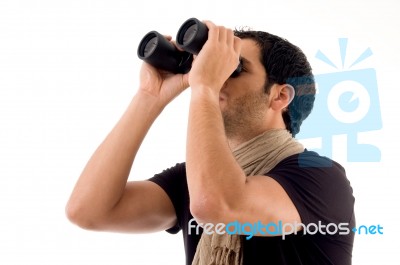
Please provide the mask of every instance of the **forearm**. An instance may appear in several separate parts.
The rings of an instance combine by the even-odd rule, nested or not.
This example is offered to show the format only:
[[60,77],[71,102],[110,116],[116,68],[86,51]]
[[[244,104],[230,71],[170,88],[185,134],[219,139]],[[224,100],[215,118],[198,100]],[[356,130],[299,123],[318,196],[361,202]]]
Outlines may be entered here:
[[222,116],[220,110],[218,97],[211,92],[199,89],[192,94],[189,116],[187,147],[187,175],[189,191],[191,199],[191,207],[192,211],[205,210],[210,214],[212,210],[206,208],[235,207],[236,198],[237,198],[244,186],[246,178],[242,170],[236,161],[229,147],[225,134]]
[[113,129],[91,157],[83,171],[73,191],[67,206],[67,210],[70,214],[79,213],[83,213],[89,217],[98,217],[105,214],[113,208],[121,198],[136,154],[147,132],[156,118],[162,110],[157,104],[153,97],[142,92],[135,96],[126,111]]

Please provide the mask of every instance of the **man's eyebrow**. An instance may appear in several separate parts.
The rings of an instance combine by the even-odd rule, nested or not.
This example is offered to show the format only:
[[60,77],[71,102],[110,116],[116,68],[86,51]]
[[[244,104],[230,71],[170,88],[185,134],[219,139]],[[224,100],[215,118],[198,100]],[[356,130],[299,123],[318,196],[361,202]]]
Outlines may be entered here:
[[250,65],[251,65],[251,61],[247,59],[244,57],[240,57],[240,61],[241,60],[243,64]]

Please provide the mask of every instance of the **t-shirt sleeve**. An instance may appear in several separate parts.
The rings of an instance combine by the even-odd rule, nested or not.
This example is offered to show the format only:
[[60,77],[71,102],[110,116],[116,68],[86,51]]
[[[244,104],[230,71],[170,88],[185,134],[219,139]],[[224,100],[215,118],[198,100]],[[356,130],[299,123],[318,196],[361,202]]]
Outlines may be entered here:
[[354,203],[353,191],[347,178],[344,168],[337,163],[325,157],[319,156],[316,152],[306,151],[300,155],[292,156],[282,161],[266,175],[276,180],[284,189],[294,204],[301,218],[302,223],[306,225],[312,223],[317,224],[319,220],[323,223],[331,223],[352,222]]
[[177,217],[177,223],[166,231],[170,233],[175,234],[181,230],[182,226],[182,222],[181,218],[183,210],[184,202],[186,177],[186,171],[184,162],[176,165],[175,166],[167,169],[149,179],[148,180],[153,182],[160,186],[166,193],[170,199],[174,207]]

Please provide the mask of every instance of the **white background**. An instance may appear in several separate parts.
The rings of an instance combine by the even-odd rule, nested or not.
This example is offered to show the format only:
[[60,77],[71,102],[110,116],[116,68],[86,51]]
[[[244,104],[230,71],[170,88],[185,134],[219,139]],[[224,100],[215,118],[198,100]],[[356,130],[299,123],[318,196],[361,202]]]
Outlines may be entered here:
[[[136,48],[143,35],[152,29],[174,36],[181,23],[190,17],[210,20],[228,27],[246,26],[280,35],[301,47],[308,56],[316,74],[337,71],[314,58],[318,48],[329,56],[331,60],[340,65],[340,57],[337,39],[343,37],[349,38],[349,58],[355,58],[369,46],[374,55],[358,65],[358,69],[376,68],[381,107],[383,127],[380,131],[364,134],[364,140],[379,147],[382,153],[382,161],[375,163],[347,163],[344,155],[345,145],[342,137],[338,137],[333,157],[345,166],[356,197],[357,224],[384,226],[384,235],[356,235],[353,264],[400,264],[398,224],[399,215],[398,166],[398,129],[400,39],[398,14],[399,4],[395,1],[343,1],[323,0],[301,1],[191,1],[71,0],[67,1],[43,0],[0,0],[0,264],[184,264],[184,253],[181,233],[174,236],[164,232],[148,235],[128,235],[85,231],[69,223],[64,214],[64,207],[75,182],[89,157],[116,122],[135,93],[138,83],[138,71],[141,63],[136,54]],[[186,91],[166,109],[149,133],[138,156],[131,179],[145,179],[176,163],[184,160],[185,138],[189,91]]]

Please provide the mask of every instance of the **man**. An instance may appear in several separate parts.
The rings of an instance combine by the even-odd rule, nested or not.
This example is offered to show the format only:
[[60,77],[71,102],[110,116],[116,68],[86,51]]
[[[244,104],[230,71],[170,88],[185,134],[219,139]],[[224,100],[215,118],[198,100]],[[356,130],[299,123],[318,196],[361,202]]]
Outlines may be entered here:
[[[92,156],[79,179],[67,205],[67,215],[71,221],[86,229],[126,232],[145,232],[165,230],[171,233],[183,231],[187,264],[351,264],[353,237],[349,229],[354,226],[354,198],[343,168],[335,162],[306,150],[293,138],[312,109],[315,93],[315,87],[310,65],[300,49],[279,37],[263,32],[230,30],[206,21],[209,32],[208,40],[194,61],[190,72],[184,75],[161,72],[144,62],[140,75],[140,88],[121,119]],[[191,91],[187,144],[186,164],[178,164],[148,180],[127,182],[131,167],[141,143],[151,125],[167,104],[190,85]],[[243,70],[238,77],[230,77],[241,58]],[[197,224],[201,224],[207,232],[198,229]]]

